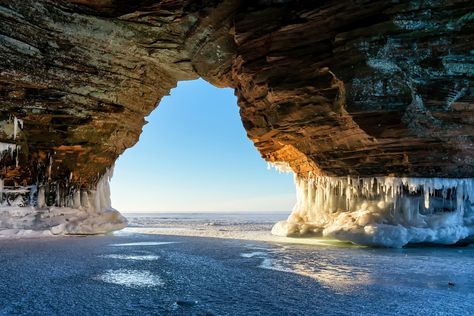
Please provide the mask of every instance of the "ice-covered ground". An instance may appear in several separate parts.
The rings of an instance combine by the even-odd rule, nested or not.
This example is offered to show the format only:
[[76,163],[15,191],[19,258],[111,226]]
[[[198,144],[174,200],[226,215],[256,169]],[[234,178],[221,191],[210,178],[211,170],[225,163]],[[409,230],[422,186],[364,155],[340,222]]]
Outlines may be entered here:
[[[464,247],[411,247],[404,249],[387,249],[363,247],[327,238],[290,238],[271,235],[270,229],[276,221],[286,217],[286,213],[241,213],[237,214],[227,213],[160,213],[156,214],[126,214],[130,226],[115,235],[132,236],[136,234],[208,237],[255,242],[247,245],[248,249],[239,255],[243,258],[259,260],[259,268],[295,274],[311,278],[323,286],[341,292],[352,292],[357,288],[363,288],[370,293],[372,287],[378,291],[398,291],[402,289],[407,296],[410,290],[431,292],[446,291],[447,295],[457,293],[474,299],[474,260],[474,246]],[[474,304],[465,303],[467,307],[474,308]]]
[[271,229],[275,222],[284,219],[289,215],[285,212],[275,213],[254,213],[249,212],[245,213],[151,213],[123,214],[129,222],[128,227],[117,234],[139,233],[154,234],[162,234],[186,236],[211,237],[237,239],[276,241],[276,237],[271,235]]
[[322,245],[346,246],[348,244],[334,239],[324,238],[307,238],[301,237],[295,238],[291,238],[272,235],[271,230],[274,224],[288,216],[288,212],[260,213],[249,212],[235,213],[211,213],[148,213],[124,214],[129,222],[128,227],[115,233],[117,235],[127,235],[136,233],[145,234],[159,234],[181,236],[208,237],[273,242]]
[[[233,239],[248,232],[255,237],[269,235],[267,228],[282,214],[247,216],[227,214],[164,214],[148,216],[128,216],[133,227],[113,235],[81,237],[65,237],[34,239],[0,240],[0,279],[0,315],[258,315],[474,315],[474,247],[454,248],[419,248],[391,249],[359,247],[337,242],[325,242],[306,245],[266,241]],[[227,238],[209,238],[216,235]]]

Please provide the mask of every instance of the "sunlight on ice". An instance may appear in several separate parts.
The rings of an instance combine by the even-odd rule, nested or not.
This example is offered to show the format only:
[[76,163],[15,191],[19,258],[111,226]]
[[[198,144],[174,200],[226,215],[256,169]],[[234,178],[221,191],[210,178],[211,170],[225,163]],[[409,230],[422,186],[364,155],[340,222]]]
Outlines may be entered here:
[[133,246],[154,246],[171,244],[178,243],[176,242],[131,242],[133,243],[128,243],[112,244],[109,246],[119,247],[121,247],[126,246],[124,247]]
[[104,273],[96,277],[95,279],[108,283],[126,286],[127,287],[151,287],[160,286],[164,284],[164,283],[159,276],[155,275],[148,271],[144,271],[124,269],[120,269],[118,270],[108,270]]
[[370,273],[363,269],[357,269],[351,266],[340,264],[335,264],[326,258],[322,258],[316,262],[308,262],[294,261],[289,259],[284,255],[285,251],[285,247],[272,250],[269,252],[259,252],[241,253],[240,256],[244,258],[256,258],[262,260],[258,266],[260,268],[301,275],[314,279],[325,286],[341,292],[351,292],[356,284],[367,284],[371,282]]

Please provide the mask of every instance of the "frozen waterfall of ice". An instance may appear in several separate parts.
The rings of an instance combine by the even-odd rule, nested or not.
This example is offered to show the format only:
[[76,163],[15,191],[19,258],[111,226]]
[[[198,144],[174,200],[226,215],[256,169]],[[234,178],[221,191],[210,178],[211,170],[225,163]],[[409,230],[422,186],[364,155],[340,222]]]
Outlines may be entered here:
[[315,235],[351,241],[358,244],[378,246],[401,247],[410,243],[424,243],[453,244],[474,235],[474,179],[420,178],[379,177],[373,178],[329,177],[315,177],[305,178],[295,177],[297,192],[297,202],[288,220],[279,222],[272,229],[273,235],[288,236]]
[[127,221],[120,213],[111,207],[109,181],[113,171],[108,171],[100,179],[95,190],[77,190],[68,195],[61,194],[58,189],[54,206],[47,206],[44,186],[36,185],[25,187],[18,186],[14,187],[3,186],[3,180],[0,180],[0,236],[10,237],[15,236],[44,236],[74,234],[94,234],[105,233],[126,227]]

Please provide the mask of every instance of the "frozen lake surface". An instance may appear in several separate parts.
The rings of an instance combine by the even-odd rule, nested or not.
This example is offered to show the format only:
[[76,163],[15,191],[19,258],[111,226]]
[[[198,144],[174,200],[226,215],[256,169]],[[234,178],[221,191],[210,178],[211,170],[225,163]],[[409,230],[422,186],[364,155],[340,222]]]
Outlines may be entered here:
[[[316,241],[312,244],[296,244],[280,239],[271,240],[265,229],[273,223],[278,214],[245,217],[226,214],[215,215],[167,214],[145,218],[141,216],[130,217],[132,227],[114,235],[41,239],[0,240],[0,315],[284,315],[474,315],[474,247],[454,248],[433,248],[379,249],[358,247],[331,241]],[[234,239],[247,233],[254,239]]]

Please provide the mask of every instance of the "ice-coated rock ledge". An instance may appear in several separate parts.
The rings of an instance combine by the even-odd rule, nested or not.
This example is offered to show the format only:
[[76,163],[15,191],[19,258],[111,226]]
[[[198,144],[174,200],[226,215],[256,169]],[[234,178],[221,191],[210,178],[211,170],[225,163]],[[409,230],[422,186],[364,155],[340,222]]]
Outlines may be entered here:
[[95,190],[82,190],[78,189],[67,194],[56,192],[54,205],[48,207],[44,186],[36,185],[29,187],[3,187],[3,181],[0,181],[0,237],[38,237],[45,236],[78,234],[82,235],[107,233],[125,228],[128,221],[116,210],[111,207],[109,180],[112,175],[112,170],[108,170],[98,182]]
[[297,189],[297,202],[288,220],[279,222],[272,229],[273,235],[293,237],[309,235],[328,237],[350,241],[358,244],[374,246],[401,247],[408,244],[419,243],[453,244],[474,236],[474,179],[406,178],[387,177],[369,178],[349,178],[315,177],[307,179],[296,177],[295,181]]

